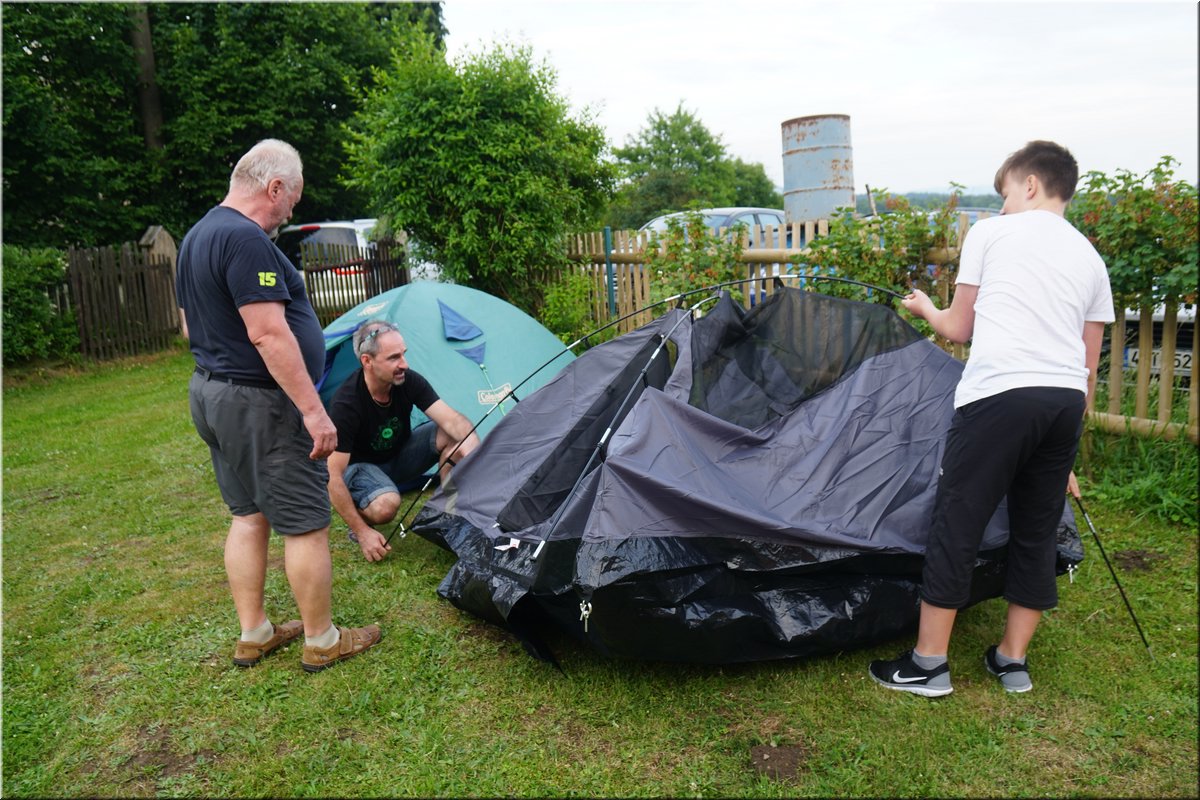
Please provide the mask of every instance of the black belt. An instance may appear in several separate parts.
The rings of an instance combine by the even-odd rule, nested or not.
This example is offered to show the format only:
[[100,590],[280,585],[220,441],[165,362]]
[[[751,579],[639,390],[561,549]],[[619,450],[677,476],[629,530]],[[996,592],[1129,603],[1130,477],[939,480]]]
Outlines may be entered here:
[[213,372],[200,366],[195,366],[195,373],[207,380],[219,381],[233,385],[264,389],[280,389],[279,385],[273,380],[261,380],[233,377]]

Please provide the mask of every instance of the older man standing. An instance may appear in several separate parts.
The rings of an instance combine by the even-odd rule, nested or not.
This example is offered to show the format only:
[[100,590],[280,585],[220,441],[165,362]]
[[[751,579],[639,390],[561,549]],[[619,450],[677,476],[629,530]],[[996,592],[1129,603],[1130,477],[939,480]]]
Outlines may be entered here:
[[[191,229],[182,242],[178,258],[177,299],[196,364],[188,389],[191,412],[198,433],[209,446],[218,486],[233,516],[225,546],[225,565],[242,632],[232,659],[237,666],[250,667],[274,650],[304,633],[303,669],[313,673],[362,652],[380,640],[379,627],[335,628],[331,620],[331,560],[328,541],[330,518],[325,460],[337,443],[337,433],[313,386],[323,367],[324,349],[322,330],[307,297],[301,276],[267,236],[289,218],[303,191],[302,162],[295,149],[283,141],[268,139],[257,143],[234,167],[227,196]],[[265,611],[264,590],[270,529],[284,536],[285,568],[302,620],[272,625]]]

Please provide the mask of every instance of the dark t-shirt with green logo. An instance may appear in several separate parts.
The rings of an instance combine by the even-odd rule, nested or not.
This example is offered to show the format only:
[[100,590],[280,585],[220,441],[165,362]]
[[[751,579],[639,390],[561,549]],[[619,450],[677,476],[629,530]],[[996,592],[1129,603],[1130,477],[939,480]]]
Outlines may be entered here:
[[330,403],[329,414],[338,431],[337,452],[350,453],[350,463],[363,462],[381,464],[390,461],[411,434],[410,416],[414,406],[424,412],[440,398],[425,378],[411,369],[407,371],[404,383],[391,389],[391,398],[388,406],[382,406],[375,401],[367,387],[363,373],[360,368],[346,380],[338,390]]
[[321,326],[307,296],[303,278],[257,224],[232,208],[217,205],[187,233],[179,249],[176,292],[178,304],[185,311],[191,349],[197,365],[225,377],[269,382],[273,379],[255,345],[249,339],[239,309],[246,304],[267,301],[283,302],[286,321],[298,343],[308,372],[314,383],[322,374],[325,358],[325,344]]

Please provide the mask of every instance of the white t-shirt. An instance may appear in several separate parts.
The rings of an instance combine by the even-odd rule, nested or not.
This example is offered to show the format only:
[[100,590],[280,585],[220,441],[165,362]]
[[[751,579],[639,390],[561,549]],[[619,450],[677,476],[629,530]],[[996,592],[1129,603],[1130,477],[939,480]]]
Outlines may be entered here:
[[1082,336],[1085,321],[1111,322],[1115,319],[1111,291],[1105,264],[1090,242],[1060,215],[1044,210],[1032,210],[980,220],[972,227],[963,245],[957,283],[978,286],[971,352],[955,394],[955,408],[1016,388],[1035,387],[1073,388],[1086,393],[1088,373]]

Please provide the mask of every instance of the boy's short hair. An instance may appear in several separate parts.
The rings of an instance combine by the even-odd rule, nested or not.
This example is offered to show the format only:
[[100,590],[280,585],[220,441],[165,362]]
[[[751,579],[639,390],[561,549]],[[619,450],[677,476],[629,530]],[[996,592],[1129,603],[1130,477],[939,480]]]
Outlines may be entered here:
[[1021,179],[1031,174],[1036,175],[1048,195],[1068,202],[1073,195],[1078,181],[1078,166],[1074,157],[1065,147],[1049,141],[1036,140],[1028,143],[1022,148],[1008,156],[995,175],[994,188],[1001,195],[1003,185],[1010,173],[1017,173]]

